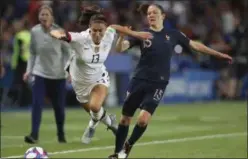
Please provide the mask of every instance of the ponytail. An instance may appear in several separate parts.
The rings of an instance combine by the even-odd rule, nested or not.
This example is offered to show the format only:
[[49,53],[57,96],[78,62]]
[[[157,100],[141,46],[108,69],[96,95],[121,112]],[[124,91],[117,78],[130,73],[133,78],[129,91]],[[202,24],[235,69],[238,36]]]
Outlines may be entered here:
[[150,4],[142,4],[138,7],[137,11],[142,15],[146,15],[147,13],[148,7],[149,9]]
[[81,8],[81,14],[78,20],[78,23],[81,25],[89,25],[91,17],[97,14],[102,14],[102,10],[99,6],[95,5],[91,5],[93,6],[86,6]]

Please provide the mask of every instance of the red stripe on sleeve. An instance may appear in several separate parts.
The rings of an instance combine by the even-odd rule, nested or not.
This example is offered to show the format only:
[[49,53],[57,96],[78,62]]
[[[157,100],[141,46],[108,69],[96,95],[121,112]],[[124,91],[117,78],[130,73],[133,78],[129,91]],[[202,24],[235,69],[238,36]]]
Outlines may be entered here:
[[71,42],[71,36],[69,32],[66,32],[67,40],[67,42]]

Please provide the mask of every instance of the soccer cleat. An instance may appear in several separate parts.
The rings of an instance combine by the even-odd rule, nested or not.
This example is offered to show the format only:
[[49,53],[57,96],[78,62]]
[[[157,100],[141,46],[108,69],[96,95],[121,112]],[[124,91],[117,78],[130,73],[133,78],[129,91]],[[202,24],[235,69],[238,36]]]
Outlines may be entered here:
[[34,139],[30,134],[29,136],[25,136],[24,139],[25,142],[31,144],[35,144],[39,141],[36,139]]
[[132,147],[132,145],[131,145],[126,141],[122,150],[119,154],[118,157],[119,158],[127,159],[131,151]]
[[58,142],[61,143],[66,143],[67,142],[64,136],[58,136]]
[[111,130],[112,131],[114,135],[116,135],[118,127],[116,117],[116,115],[110,114],[109,116],[111,120],[111,125],[107,127],[107,130]]
[[82,143],[87,144],[89,144],[91,141],[95,133],[95,129],[88,126],[85,131],[81,139]]
[[127,157],[127,155],[124,151],[123,149],[122,151],[118,153],[118,159],[126,159]]
[[118,159],[118,154],[116,153],[111,155],[107,158],[110,159]]

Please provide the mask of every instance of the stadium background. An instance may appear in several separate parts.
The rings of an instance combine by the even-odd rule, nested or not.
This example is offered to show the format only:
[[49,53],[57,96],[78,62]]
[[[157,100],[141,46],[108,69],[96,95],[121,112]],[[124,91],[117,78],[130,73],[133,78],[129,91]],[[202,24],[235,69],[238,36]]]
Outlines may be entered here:
[[[229,65],[223,61],[197,53],[183,50],[181,46],[177,44],[171,63],[171,79],[167,89],[158,114],[168,113],[169,114],[165,120],[169,123],[168,129],[174,130],[174,123],[170,123],[173,117],[183,115],[178,119],[182,124],[205,125],[197,119],[205,114],[211,114],[211,116],[217,116],[224,121],[238,125],[236,131],[247,131],[246,112],[245,108],[248,90],[248,22],[247,18],[248,4],[248,0],[237,0],[220,1],[212,0],[204,1],[198,0],[186,1],[144,1],[123,0],[107,1],[73,1],[58,0],[50,1],[39,1],[10,0],[2,2],[1,9],[1,53],[6,71],[4,77],[0,79],[1,93],[1,112],[3,128],[1,131],[1,136],[20,136],[15,139],[11,137],[1,138],[1,144],[5,144],[5,148],[1,149],[4,156],[19,155],[28,145],[22,146],[21,150],[12,149],[11,145],[22,145],[22,136],[29,130],[26,128],[17,131],[16,127],[6,127],[6,125],[15,124],[16,119],[20,121],[20,125],[28,127],[30,121],[28,112],[20,113],[20,107],[28,109],[31,102],[30,92],[27,92],[24,101],[25,104],[20,104],[18,100],[20,97],[18,84],[13,84],[14,76],[13,70],[11,67],[11,60],[13,53],[13,41],[17,31],[24,23],[29,29],[33,26],[38,23],[38,9],[40,5],[45,4],[51,5],[53,9],[55,17],[55,22],[67,30],[74,31],[79,31],[86,28],[80,27],[77,23],[77,19],[80,12],[80,6],[92,3],[97,4],[104,8],[104,12],[110,24],[115,23],[125,25],[129,25],[138,30],[146,25],[145,18],[140,16],[135,10],[140,3],[150,2],[154,2],[163,6],[167,13],[166,28],[178,28],[187,35],[191,39],[200,41],[212,48],[222,52],[227,53],[234,57],[234,63]],[[126,88],[132,72],[139,58],[139,53],[138,48],[134,48],[125,53],[121,53],[111,52],[106,64],[111,76],[111,85],[108,98],[105,103],[105,107],[116,107],[109,110],[119,114],[120,110],[117,106],[121,105],[125,96]],[[68,84],[67,101],[67,107],[79,107],[69,82]],[[68,109],[67,120],[68,125],[75,123],[72,118],[81,117],[81,114],[72,109]],[[222,122],[212,125],[207,125],[213,128],[213,134],[220,133],[215,128],[221,128],[221,132],[228,132],[235,129],[223,127]],[[85,119],[82,123],[78,123],[77,127],[81,127],[77,133],[69,132],[68,134],[75,136],[81,134],[82,125],[87,123],[87,116],[83,115]],[[45,125],[53,118],[49,109],[43,116]],[[109,133],[106,141],[103,136],[106,132],[102,129],[98,130],[104,132],[100,136],[103,145],[109,145]],[[213,156],[207,153],[201,153],[202,157],[219,157],[228,156],[223,149],[223,154]],[[159,131],[160,125],[159,119],[155,119],[154,125],[159,127],[151,128],[154,132]],[[238,157],[243,157],[242,155],[247,148],[242,141],[242,152],[238,153],[241,149],[236,151]],[[48,151],[58,151],[69,148],[58,146],[56,150],[52,145]],[[199,153],[189,154],[190,150],[186,154],[190,157],[194,156],[199,157]],[[45,130],[44,137],[50,140],[49,132]],[[171,104],[179,106],[175,108],[162,107]],[[50,108],[50,104],[49,99],[46,99],[46,107]],[[178,152],[173,150],[166,156],[173,157],[172,152]],[[161,151],[160,154],[151,157],[164,157]],[[141,151],[133,157],[141,157]],[[192,131],[192,135],[199,135],[200,133]],[[72,148],[78,148],[79,145],[71,145]],[[183,153],[176,157],[185,157]],[[234,140],[240,144],[242,140]],[[205,130],[201,135],[207,134]],[[200,109],[197,105],[204,106]],[[153,133],[153,137],[159,134]],[[101,157],[96,155],[90,157]],[[229,145],[223,142],[222,145]],[[182,135],[179,137],[186,137]]]

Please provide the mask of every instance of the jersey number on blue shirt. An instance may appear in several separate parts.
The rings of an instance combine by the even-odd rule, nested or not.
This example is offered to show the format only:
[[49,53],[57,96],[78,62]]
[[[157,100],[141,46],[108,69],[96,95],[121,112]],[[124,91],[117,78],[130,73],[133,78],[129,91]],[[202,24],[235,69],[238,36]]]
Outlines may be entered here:
[[143,41],[143,46],[144,48],[148,48],[151,47],[152,43],[152,41],[148,39]]

